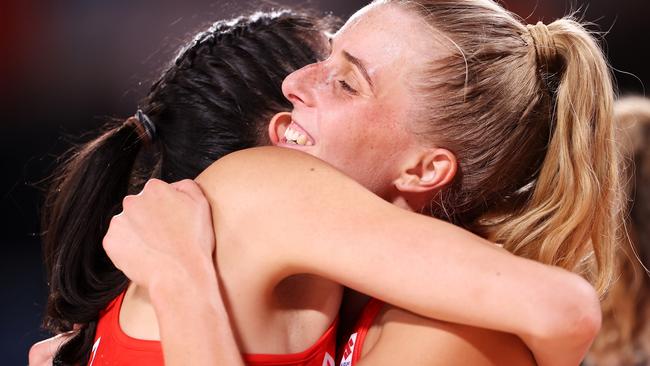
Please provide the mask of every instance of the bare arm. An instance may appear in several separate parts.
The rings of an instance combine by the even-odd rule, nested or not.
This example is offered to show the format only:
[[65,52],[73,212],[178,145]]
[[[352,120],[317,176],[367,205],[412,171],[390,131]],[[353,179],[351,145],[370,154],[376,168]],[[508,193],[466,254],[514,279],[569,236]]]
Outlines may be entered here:
[[600,323],[600,309],[595,291],[580,277],[563,270],[514,256],[491,245],[483,239],[448,223],[402,210],[382,200],[318,159],[286,149],[260,148],[232,154],[216,163],[197,179],[211,203],[215,223],[234,231],[228,245],[254,245],[268,278],[278,280],[297,273],[316,274],[426,317],[475,326],[519,335],[531,349],[541,365],[577,365],[596,334]]
[[[233,366],[244,365],[220,291],[220,286],[212,256],[215,245],[210,219],[210,209],[199,187],[188,180],[168,185],[160,181],[153,180],[148,183],[140,195],[126,197],[123,203],[124,212],[113,218],[103,243],[104,248],[111,259],[133,282],[147,289],[158,320],[165,364],[169,366],[180,365],[222,365]],[[175,237],[196,244],[190,251],[184,243],[173,240],[174,235],[169,235],[169,222],[152,219],[152,212],[157,213],[157,217],[171,219],[177,229],[189,231],[189,235],[184,231]],[[168,205],[156,205],[161,200],[165,201]],[[180,232],[171,230],[172,234]]]
[[[180,280],[178,276],[174,276],[165,286],[151,291],[153,304],[159,324],[164,356],[165,365],[171,366],[178,365],[210,365],[243,366],[244,363],[238,348],[229,318],[220,295],[217,281],[206,278],[202,285],[186,287]],[[168,285],[174,282],[178,287]],[[191,281],[198,281],[195,276]]]

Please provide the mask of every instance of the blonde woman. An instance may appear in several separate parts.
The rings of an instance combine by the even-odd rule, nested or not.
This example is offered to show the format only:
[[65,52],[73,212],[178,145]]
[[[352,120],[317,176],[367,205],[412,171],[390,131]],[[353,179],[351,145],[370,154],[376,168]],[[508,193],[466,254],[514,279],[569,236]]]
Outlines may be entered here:
[[[232,351],[231,320],[237,347],[244,352],[270,352],[309,344],[336,319],[344,285],[386,302],[371,318],[365,338],[341,364],[367,364],[578,365],[599,327],[597,292],[559,268],[583,274],[602,295],[612,278],[612,258],[621,225],[619,167],[611,114],[613,92],[609,70],[595,39],[576,22],[565,18],[549,24],[526,25],[490,0],[451,1],[376,1],[356,13],[333,39],[331,57],[290,74],[282,89],[294,107],[291,116],[277,115],[268,130],[274,144],[310,154],[270,148],[238,152],[219,161],[196,179],[210,202],[213,221],[211,226],[206,201],[198,187],[187,181],[171,186],[153,180],[139,196],[126,197],[123,213],[113,220],[103,245],[114,263],[130,277],[149,310],[157,315],[167,363],[240,364]],[[500,244],[518,257],[505,254],[479,236]],[[559,295],[558,307],[550,311],[547,305]],[[213,227],[218,245],[213,263]]]

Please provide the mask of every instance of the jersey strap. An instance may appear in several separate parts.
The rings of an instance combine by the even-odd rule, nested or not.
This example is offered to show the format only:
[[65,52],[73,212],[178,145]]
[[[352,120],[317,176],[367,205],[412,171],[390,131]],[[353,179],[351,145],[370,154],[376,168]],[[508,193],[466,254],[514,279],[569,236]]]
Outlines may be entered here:
[[362,311],[360,317],[351,334],[346,344],[342,345],[340,366],[352,366],[356,364],[361,357],[363,346],[367,333],[378,315],[384,304],[382,301],[372,298],[366,305]]

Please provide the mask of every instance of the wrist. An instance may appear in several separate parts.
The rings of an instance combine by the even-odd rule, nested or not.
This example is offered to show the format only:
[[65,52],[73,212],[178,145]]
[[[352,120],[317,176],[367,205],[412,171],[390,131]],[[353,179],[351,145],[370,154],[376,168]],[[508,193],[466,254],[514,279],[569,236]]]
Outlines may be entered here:
[[202,299],[207,299],[220,294],[216,271],[211,263],[200,263],[190,268],[186,268],[173,264],[168,266],[162,271],[152,278],[148,290],[151,301],[154,306],[161,305],[181,299],[190,299],[193,301],[198,301]]

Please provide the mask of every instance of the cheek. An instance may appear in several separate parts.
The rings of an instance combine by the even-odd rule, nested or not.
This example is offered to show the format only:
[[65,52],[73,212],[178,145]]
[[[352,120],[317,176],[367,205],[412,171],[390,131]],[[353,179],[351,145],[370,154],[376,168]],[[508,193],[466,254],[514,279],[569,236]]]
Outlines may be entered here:
[[379,107],[370,111],[365,116],[367,123],[367,128],[371,135],[369,138],[373,146],[381,149],[388,153],[393,151],[398,148],[403,148],[408,134],[408,130],[405,126],[403,119],[400,114],[389,107]]
[[388,108],[382,108],[375,105],[369,106],[351,104],[352,108],[340,109],[343,113],[332,114],[329,119],[329,123],[320,127],[325,130],[330,146],[335,146],[350,154],[349,159],[357,158],[361,159],[379,154],[392,154],[395,150],[403,147],[406,135],[402,123],[398,123],[396,115]]

